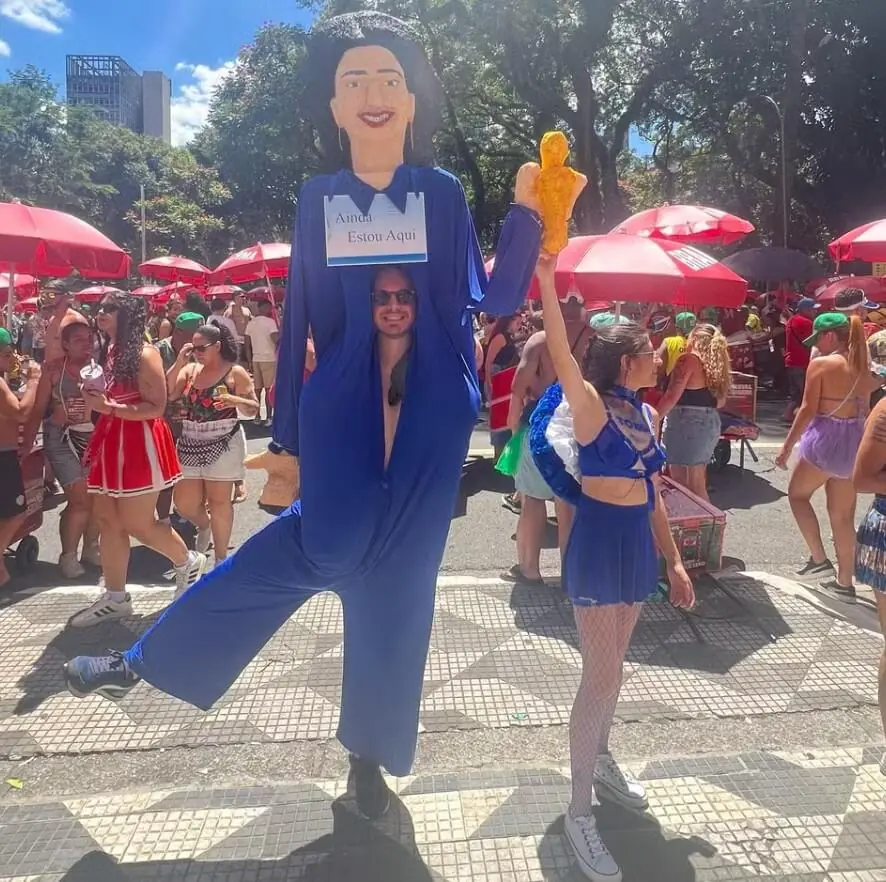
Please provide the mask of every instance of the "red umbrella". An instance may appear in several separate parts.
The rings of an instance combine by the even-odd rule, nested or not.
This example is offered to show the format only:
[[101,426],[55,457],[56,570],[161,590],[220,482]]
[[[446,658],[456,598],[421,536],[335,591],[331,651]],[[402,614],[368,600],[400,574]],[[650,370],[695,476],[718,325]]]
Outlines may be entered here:
[[282,302],[285,297],[285,288],[278,286],[261,286],[249,290],[246,294],[247,298],[256,301],[268,301],[271,293],[273,292],[275,302]]
[[[625,302],[669,303],[683,306],[737,308],[744,303],[748,283],[709,255],[689,245],[665,240],[611,234],[572,238],[558,257],[555,279],[558,297],[564,298],[570,293],[578,293],[586,302],[604,299]],[[538,298],[537,284],[534,279],[528,293],[530,297]]]
[[848,288],[854,288],[861,289],[869,300],[880,303],[886,303],[886,286],[881,278],[872,276],[849,276],[837,280],[817,291],[815,296],[818,303],[827,307],[833,307],[836,296]]
[[205,282],[210,274],[210,269],[192,260],[177,256],[164,256],[149,260],[139,265],[138,270],[141,275],[164,281],[199,283]]
[[291,245],[284,243],[257,243],[232,255],[220,264],[211,275],[211,281],[221,283],[225,282],[242,283],[264,279],[274,279],[288,277],[291,252]]
[[146,298],[152,298],[164,289],[160,286],[156,285],[149,285],[137,288],[130,292],[134,296],[138,296]]
[[858,227],[844,234],[829,244],[828,249],[837,264],[851,260],[859,260],[873,262],[886,260],[886,219],[882,219]]
[[37,281],[34,276],[25,274],[16,274],[12,276],[8,273],[0,273],[0,291],[4,291],[3,297],[7,296],[11,278],[12,278],[15,289],[17,295],[23,294],[32,294],[36,291]]
[[231,300],[235,294],[240,294],[244,293],[242,288],[234,285],[216,285],[209,288],[205,295],[207,300],[211,301],[215,299]]
[[614,228],[611,233],[621,233],[685,243],[729,244],[738,241],[755,230],[754,225],[741,218],[718,209],[700,206],[666,204],[660,207],[637,213]]
[[126,293],[117,288],[109,286],[100,285],[87,288],[75,293],[74,296],[79,300],[83,302],[96,302],[101,300],[109,294],[122,294]]
[[47,209],[35,208],[18,203],[0,202],[0,268],[18,270],[44,276],[66,276],[75,270],[87,278],[125,277],[130,272],[130,258],[125,252],[92,226],[71,215]]

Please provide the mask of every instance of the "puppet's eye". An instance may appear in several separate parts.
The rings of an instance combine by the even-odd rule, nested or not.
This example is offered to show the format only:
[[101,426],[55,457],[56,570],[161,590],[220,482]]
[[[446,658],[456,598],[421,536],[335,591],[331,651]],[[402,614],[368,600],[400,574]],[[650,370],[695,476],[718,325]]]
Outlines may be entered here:
[[347,80],[346,88],[351,90],[356,89],[360,87],[360,81],[355,79]]
[[398,78],[393,78],[386,81],[385,85],[389,88],[398,88],[402,81]]

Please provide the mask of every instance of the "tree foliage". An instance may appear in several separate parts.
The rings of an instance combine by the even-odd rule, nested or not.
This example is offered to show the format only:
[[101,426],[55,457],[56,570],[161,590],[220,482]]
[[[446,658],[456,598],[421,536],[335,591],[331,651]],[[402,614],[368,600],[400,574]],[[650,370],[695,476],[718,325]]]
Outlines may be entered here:
[[[780,242],[783,232],[782,157],[787,169],[789,240],[794,246],[817,252],[831,235],[886,213],[886,95],[880,61],[886,53],[886,15],[870,0],[450,0],[302,0],[320,17],[370,6],[413,21],[423,37],[433,65],[445,87],[444,126],[437,139],[438,162],[461,175],[485,246],[492,247],[520,163],[534,157],[541,134],[550,127],[563,128],[573,141],[573,162],[591,181],[576,212],[579,231],[606,231],[631,212],[667,201],[709,203],[752,219],[761,242]],[[100,121],[83,109],[61,107],[54,85],[34,67],[15,72],[0,87],[0,199],[17,198],[78,213],[137,253],[140,246],[140,185],[145,185],[148,250],[182,252],[211,263],[250,241],[288,238],[299,186],[321,166],[317,140],[302,108],[306,33],[289,24],[269,24],[260,29],[214,97],[206,127],[188,148],[171,148]],[[642,135],[648,148],[639,154],[628,147],[629,135]]]

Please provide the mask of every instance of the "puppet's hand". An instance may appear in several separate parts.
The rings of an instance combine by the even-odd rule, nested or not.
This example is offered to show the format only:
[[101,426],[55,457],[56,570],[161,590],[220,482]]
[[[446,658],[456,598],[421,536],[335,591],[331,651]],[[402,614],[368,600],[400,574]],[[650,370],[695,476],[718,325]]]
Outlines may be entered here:
[[540,172],[540,166],[534,162],[524,163],[519,170],[516,177],[514,202],[540,214],[540,202],[538,192],[538,183]]

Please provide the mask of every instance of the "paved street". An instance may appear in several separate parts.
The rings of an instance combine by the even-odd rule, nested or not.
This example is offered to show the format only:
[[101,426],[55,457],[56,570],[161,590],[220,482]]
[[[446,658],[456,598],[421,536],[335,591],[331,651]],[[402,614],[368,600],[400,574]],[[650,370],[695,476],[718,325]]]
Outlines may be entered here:
[[[497,480],[487,459],[470,459],[441,575],[423,702],[418,756],[412,776],[390,781],[397,795],[389,816],[375,825],[360,820],[345,789],[347,758],[334,739],[340,696],[342,623],[334,597],[317,597],[282,628],[217,706],[205,714],[141,684],[118,706],[97,698],[76,701],[64,690],[59,667],[71,655],[125,647],[152,622],[172,597],[163,562],[143,550],[133,558],[134,618],[80,634],[65,629],[66,619],[94,596],[95,578],[59,588],[54,566],[56,518],[50,513],[40,534],[43,563],[0,601],[0,783],[0,882],[120,882],[124,880],[374,882],[575,882],[579,879],[561,832],[569,792],[567,725],[580,665],[570,610],[556,584],[556,550],[544,552],[552,587],[530,590],[505,583],[498,574],[512,564],[515,517],[500,505],[508,482]],[[617,756],[648,786],[651,807],[643,816],[601,805],[600,827],[630,882],[785,879],[807,882],[874,882],[886,880],[886,779],[878,769],[884,750],[876,704],[876,665],[883,646],[870,605],[832,606],[787,577],[805,557],[784,497],[786,477],[771,465],[779,430],[776,419],[759,447],[760,461],[742,476],[732,467],[713,477],[713,501],[728,512],[725,572],[699,585],[700,604],[690,617],[661,604],[647,604],[632,643],[612,741]],[[237,510],[236,543],[270,517],[256,508],[260,477],[250,475],[250,500]],[[478,432],[475,453],[488,443]]]

